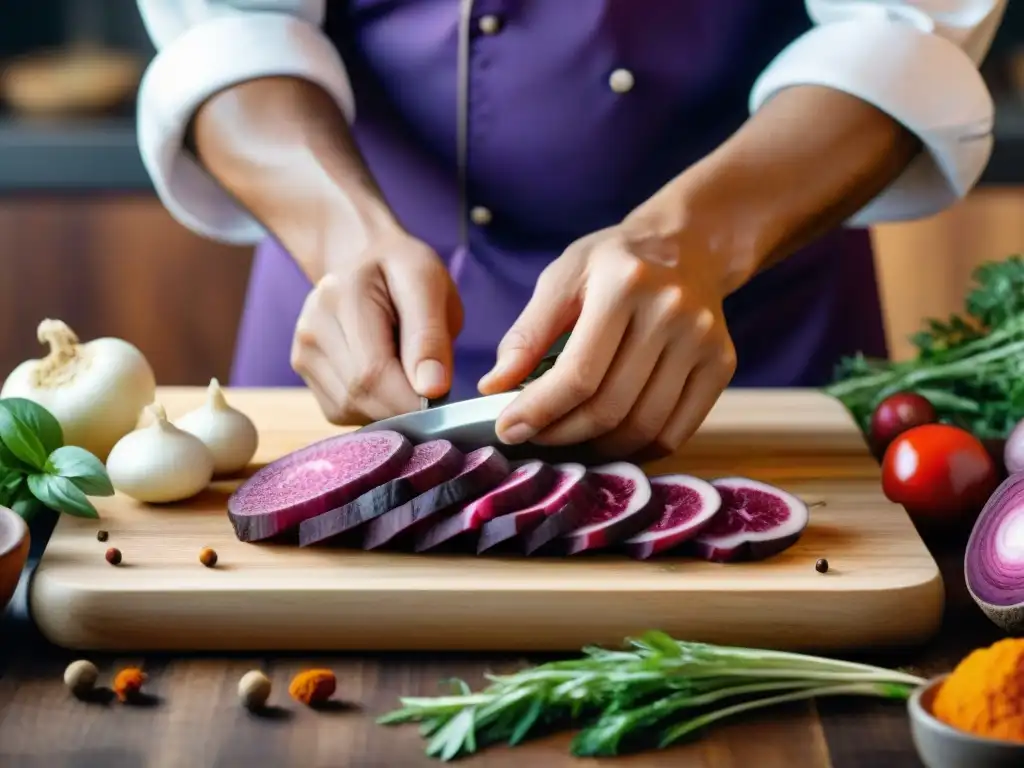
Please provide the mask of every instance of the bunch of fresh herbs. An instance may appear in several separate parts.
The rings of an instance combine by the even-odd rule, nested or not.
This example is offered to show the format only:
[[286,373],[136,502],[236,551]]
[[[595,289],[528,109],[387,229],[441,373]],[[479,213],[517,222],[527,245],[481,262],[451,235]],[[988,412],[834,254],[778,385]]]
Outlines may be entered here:
[[30,400],[21,398],[0,398],[0,505],[9,507],[26,520],[30,519],[43,507],[79,517],[95,518],[99,515],[87,496],[110,496],[114,491],[103,463],[91,453],[79,447],[64,445],[64,435],[59,422],[46,408]]
[[1024,414],[1024,257],[1015,254],[1006,260],[982,264],[974,271],[972,288],[966,296],[964,313],[943,321],[932,319],[926,321],[926,327],[910,338],[918,351],[914,359],[898,362],[870,359],[860,355],[842,360],[834,381],[824,391],[842,401],[866,432],[873,411],[882,400],[898,391],[915,392],[927,398],[937,410],[940,420],[963,427],[980,438],[1005,438]]
[[576,756],[608,756],[651,744],[660,748],[681,740],[718,721],[754,709],[821,696],[854,695],[904,700],[925,680],[908,674],[866,665],[800,654],[678,641],[661,632],[652,631],[631,642],[625,651],[586,647],[581,658],[547,663],[505,676],[488,675],[490,686],[474,694],[463,681],[455,681],[457,693],[449,696],[401,699],[402,708],[381,717],[379,723],[421,722],[421,732],[428,740],[427,755],[447,761],[501,741],[515,746],[529,736],[559,726],[583,725],[570,747]]

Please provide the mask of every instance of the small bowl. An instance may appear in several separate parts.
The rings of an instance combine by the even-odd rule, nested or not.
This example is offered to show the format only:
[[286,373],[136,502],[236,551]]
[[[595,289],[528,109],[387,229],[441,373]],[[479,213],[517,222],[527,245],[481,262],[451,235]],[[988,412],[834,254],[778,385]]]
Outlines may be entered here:
[[28,528],[24,520],[10,509],[0,506],[0,615],[3,612],[14,593],[19,582],[22,570],[28,558],[30,540]]
[[942,675],[914,691],[908,701],[912,738],[919,757],[927,768],[1021,768],[1024,764],[1024,744],[976,736],[954,728],[935,718],[931,713],[933,702],[941,684],[948,675]]

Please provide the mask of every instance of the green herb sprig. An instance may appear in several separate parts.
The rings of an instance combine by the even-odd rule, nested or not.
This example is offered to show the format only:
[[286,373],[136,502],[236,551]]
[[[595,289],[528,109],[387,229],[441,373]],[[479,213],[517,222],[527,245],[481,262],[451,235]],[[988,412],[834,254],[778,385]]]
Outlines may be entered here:
[[421,732],[428,740],[426,755],[447,761],[495,743],[519,744],[530,735],[557,726],[583,725],[570,746],[575,756],[613,756],[638,745],[669,746],[718,721],[746,711],[823,696],[867,696],[903,700],[925,680],[909,674],[866,665],[801,654],[678,641],[661,632],[653,631],[629,642],[628,651],[586,647],[581,658],[547,663],[506,676],[487,675],[490,685],[476,694],[462,681],[454,681],[456,693],[450,696],[401,698],[402,707],[378,719],[379,724],[421,722]]
[[882,400],[899,391],[915,392],[927,398],[936,409],[941,421],[961,426],[981,438],[1005,438],[1024,414],[1024,256],[1014,255],[1005,260],[982,264],[973,273],[974,286],[965,297],[965,312],[945,320],[927,319],[924,329],[910,338],[918,351],[914,359],[897,362],[873,359],[858,355],[842,360],[836,371],[835,380],[824,391],[840,400],[851,412],[862,428],[867,432],[873,411]]
[[88,496],[113,496],[114,490],[104,465],[96,456],[81,447],[65,445],[63,431],[57,419],[43,406],[24,398],[0,398],[0,505],[9,507],[28,521],[43,507],[78,517],[97,518],[98,513]]

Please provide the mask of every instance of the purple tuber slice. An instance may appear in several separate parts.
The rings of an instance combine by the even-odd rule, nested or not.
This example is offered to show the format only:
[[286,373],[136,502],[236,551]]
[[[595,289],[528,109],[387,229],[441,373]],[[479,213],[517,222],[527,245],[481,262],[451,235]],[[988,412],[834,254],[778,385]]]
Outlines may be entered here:
[[566,554],[574,554],[607,547],[620,542],[642,531],[656,522],[660,513],[659,507],[652,503],[651,485],[645,473],[636,465],[624,461],[594,467],[588,471],[588,477],[595,490],[595,499],[583,514],[581,524],[564,535]]
[[535,460],[520,464],[496,487],[470,502],[457,512],[434,523],[417,535],[414,549],[418,552],[426,551],[476,531],[487,522],[520,509],[537,501],[550,489],[556,478],[556,473],[551,465]]
[[675,548],[699,534],[711,521],[720,508],[722,501],[719,491],[711,484],[698,478],[681,474],[672,474],[650,478],[653,503],[659,509],[660,519],[644,531],[626,540],[624,546],[628,554],[637,559],[646,559]]
[[379,516],[407,502],[431,488],[457,475],[463,466],[464,455],[447,440],[432,440],[413,447],[411,455],[401,469],[398,476],[371,489],[349,503],[303,521],[299,527],[299,546],[308,546],[322,542],[350,531]]
[[363,547],[367,550],[376,549],[412,531],[428,524],[439,516],[484,494],[496,487],[509,475],[511,470],[507,459],[493,447],[484,447],[466,455],[461,469],[456,476],[433,487],[403,504],[371,520],[366,526]]
[[[524,536],[523,547],[528,555],[551,540],[560,536],[579,522],[579,514],[576,510],[582,509],[581,504],[589,501],[590,496],[587,491],[586,468],[578,462],[554,465],[555,477],[547,495],[535,503],[517,511],[489,520],[482,525],[477,545],[477,554],[483,553],[520,536]],[[555,520],[555,524],[548,527],[548,532],[539,537],[529,536],[550,520]],[[531,547],[530,538],[535,539]]]
[[967,589],[972,598],[990,620],[1009,634],[1016,636],[1024,632],[1024,473],[1016,472],[1002,482],[985,504],[974,525],[967,544],[964,562]]
[[808,524],[809,516],[808,508],[800,499],[774,486],[747,478],[735,477],[718,479],[711,482],[721,496],[721,507],[711,521],[693,540],[696,553],[704,559],[719,562],[764,559],[785,550],[797,541]]
[[370,433],[349,433],[325,439],[291,453],[263,467],[238,487],[228,500],[228,514],[237,537],[243,541],[255,541],[270,538],[299,525],[302,521],[349,502],[373,488],[394,478],[412,453],[413,447],[408,439],[393,430]]

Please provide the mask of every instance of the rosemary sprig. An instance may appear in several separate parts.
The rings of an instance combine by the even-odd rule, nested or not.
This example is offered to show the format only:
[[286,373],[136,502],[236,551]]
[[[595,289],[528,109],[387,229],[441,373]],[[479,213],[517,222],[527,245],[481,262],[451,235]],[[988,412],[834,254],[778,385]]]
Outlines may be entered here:
[[572,753],[579,756],[616,755],[629,743],[653,740],[658,746],[665,747],[717,721],[758,708],[821,696],[854,695],[903,699],[924,680],[913,675],[862,664],[801,654],[678,641],[656,630],[630,641],[626,651],[587,647],[580,658],[546,663],[509,675],[488,675],[489,686],[475,693],[459,680],[457,693],[446,696],[401,698],[401,708],[378,719],[381,724],[420,722],[423,735],[429,739],[426,754],[448,761],[500,741],[514,746],[549,725],[583,725],[572,743]]

